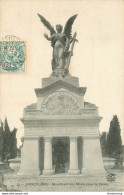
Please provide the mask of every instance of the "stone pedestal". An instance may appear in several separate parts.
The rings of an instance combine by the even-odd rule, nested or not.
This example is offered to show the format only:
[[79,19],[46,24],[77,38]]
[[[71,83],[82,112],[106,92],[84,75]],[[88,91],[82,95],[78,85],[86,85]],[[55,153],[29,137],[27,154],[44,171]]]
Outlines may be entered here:
[[30,175],[34,176],[36,175],[40,175],[41,171],[40,172],[39,156],[39,137],[24,137],[24,142],[22,151],[21,160],[21,164],[20,169],[18,173],[18,175]]
[[81,171],[81,174],[86,175],[105,175],[105,171],[104,169],[102,156],[101,151],[100,142],[99,137],[83,137],[83,153],[82,157],[83,167]]
[[51,139],[53,138],[49,137],[44,137],[45,142],[44,151],[44,166],[43,175],[50,175],[54,174],[54,171],[52,167],[52,146]]
[[[95,105],[84,101],[84,96],[86,91],[86,87],[80,87],[78,78],[74,77],[62,78],[51,77],[42,79],[42,88],[36,88],[35,91],[37,98],[37,102],[26,107],[24,110],[23,118],[21,120],[24,125],[24,144],[22,149],[21,164],[19,174],[24,175],[38,175],[41,173],[44,175],[50,175],[54,174],[52,162],[52,137],[65,137],[70,138],[70,146],[69,161],[67,157],[67,162],[63,165],[54,158],[54,165],[56,170],[56,166],[61,167],[61,166],[66,167],[66,163],[69,164],[68,174],[76,175],[81,173],[83,177],[83,175],[100,175],[105,173],[103,166],[101,150],[99,139],[99,124],[102,118],[99,116],[98,109]],[[83,138],[83,145],[77,146],[77,137]],[[42,138],[39,144],[39,137],[44,138],[44,143]]]
[[77,174],[76,175],[80,173],[79,169],[78,168],[78,162],[77,147],[77,137],[70,137],[70,167],[68,173],[71,174],[75,174],[73,175]]

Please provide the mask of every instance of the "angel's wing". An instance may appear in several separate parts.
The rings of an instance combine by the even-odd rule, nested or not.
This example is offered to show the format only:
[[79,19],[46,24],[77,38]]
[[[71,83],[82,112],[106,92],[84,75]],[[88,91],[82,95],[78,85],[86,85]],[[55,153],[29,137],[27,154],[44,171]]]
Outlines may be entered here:
[[53,27],[52,26],[44,17],[39,14],[37,15],[39,16],[41,21],[46,27],[50,32],[51,36],[55,33],[56,33]]
[[67,22],[66,23],[64,30],[65,35],[70,39],[71,37],[72,39],[71,29],[72,31],[72,26],[74,22],[75,18],[76,20],[77,15],[77,14],[69,18]]

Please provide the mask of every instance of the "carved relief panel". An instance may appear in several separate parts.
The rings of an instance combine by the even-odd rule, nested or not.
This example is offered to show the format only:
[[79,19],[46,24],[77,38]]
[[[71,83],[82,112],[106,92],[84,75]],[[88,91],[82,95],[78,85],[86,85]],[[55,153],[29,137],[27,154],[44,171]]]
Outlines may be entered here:
[[42,104],[41,107],[41,111],[44,113],[42,114],[51,115],[63,115],[74,114],[78,114],[79,112],[79,106],[77,100],[73,95],[68,92],[62,91],[58,91],[50,95],[46,98],[45,99]]

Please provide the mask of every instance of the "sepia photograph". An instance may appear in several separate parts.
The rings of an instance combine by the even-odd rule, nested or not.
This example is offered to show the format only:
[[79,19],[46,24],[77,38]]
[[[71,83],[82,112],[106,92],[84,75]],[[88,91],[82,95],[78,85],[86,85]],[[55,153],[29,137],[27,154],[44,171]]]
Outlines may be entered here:
[[44,192],[105,192],[111,194],[113,192],[122,194],[124,191],[124,87],[124,0],[24,0],[20,1],[16,0],[0,0],[0,110],[0,193],[9,192],[17,193]]

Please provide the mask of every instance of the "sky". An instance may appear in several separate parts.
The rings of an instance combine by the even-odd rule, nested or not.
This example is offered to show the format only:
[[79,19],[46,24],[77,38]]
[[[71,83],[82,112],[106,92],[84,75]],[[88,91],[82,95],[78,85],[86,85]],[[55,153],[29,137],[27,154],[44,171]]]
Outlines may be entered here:
[[69,17],[75,14],[79,14],[73,25],[72,34],[76,31],[77,35],[78,43],[75,44],[74,51],[74,55],[71,60],[70,67],[70,72],[72,76],[79,77],[80,87],[87,87],[87,91],[84,98],[86,102],[90,102],[96,104],[99,108],[99,115],[103,117],[103,118],[100,124],[100,132],[108,131],[113,115],[117,115],[119,119],[122,136],[123,139],[124,131],[124,75],[124,6],[124,1],[120,0],[68,0],[64,1],[60,0],[24,0],[20,1],[12,0],[0,0],[1,28],[0,37],[1,41],[6,35],[11,35],[19,37],[23,41],[25,41],[26,49],[25,56],[26,54],[26,63],[25,61],[26,71],[23,73],[8,73],[0,74],[0,117],[2,121],[7,117],[9,125],[12,130],[15,126],[18,130],[17,134],[18,142],[18,147],[21,143],[20,139],[24,132],[24,127],[20,120],[23,116],[23,108],[30,104],[35,103],[37,100],[34,89],[41,87],[41,78],[48,77],[51,73],[52,48],[49,43],[42,34],[47,33],[49,36],[49,32],[40,21],[37,12],[42,15],[55,27],[56,24],[61,24],[64,26]]

